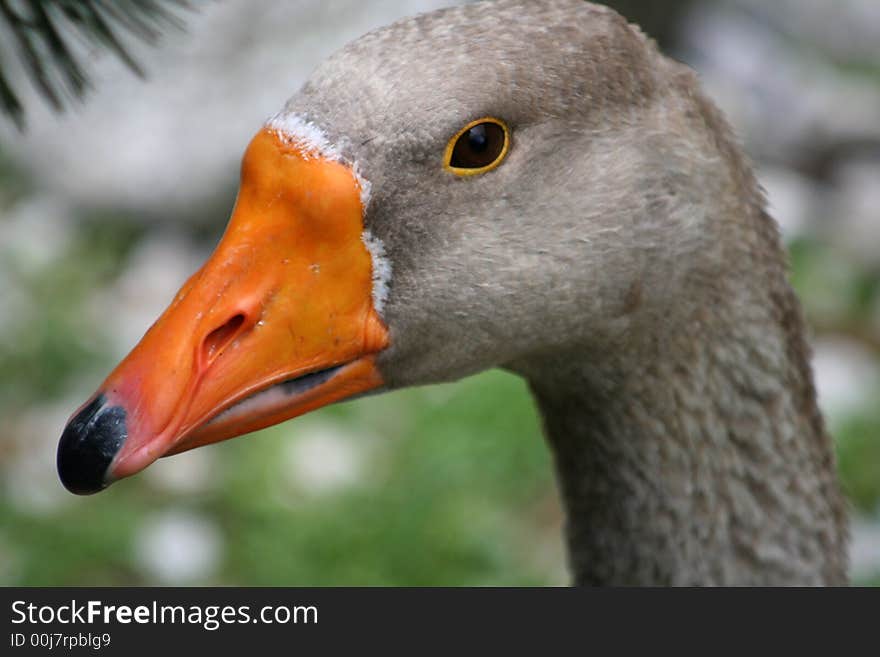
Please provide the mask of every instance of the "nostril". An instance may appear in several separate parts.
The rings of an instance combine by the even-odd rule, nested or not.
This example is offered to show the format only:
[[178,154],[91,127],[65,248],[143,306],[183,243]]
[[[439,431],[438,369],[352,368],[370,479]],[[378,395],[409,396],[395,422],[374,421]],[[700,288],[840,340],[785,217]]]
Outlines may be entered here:
[[237,336],[245,321],[245,314],[239,313],[232,317],[225,323],[208,334],[203,341],[201,351],[201,361],[204,366],[209,366],[213,361],[233,339]]

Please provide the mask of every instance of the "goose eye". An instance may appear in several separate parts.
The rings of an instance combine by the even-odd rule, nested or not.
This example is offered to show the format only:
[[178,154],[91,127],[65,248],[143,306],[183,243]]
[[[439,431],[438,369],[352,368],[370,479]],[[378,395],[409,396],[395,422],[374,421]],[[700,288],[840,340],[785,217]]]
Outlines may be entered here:
[[471,122],[464,127],[448,142],[444,156],[444,167],[454,173],[462,176],[483,173],[497,167],[503,160],[509,147],[510,138],[507,125],[501,120],[487,117]]

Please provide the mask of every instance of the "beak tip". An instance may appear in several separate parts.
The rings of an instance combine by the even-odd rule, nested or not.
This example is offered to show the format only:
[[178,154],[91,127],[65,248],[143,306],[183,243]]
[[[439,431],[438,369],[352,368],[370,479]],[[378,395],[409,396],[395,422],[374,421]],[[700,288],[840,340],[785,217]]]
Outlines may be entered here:
[[112,480],[109,474],[111,463],[122,446],[127,436],[125,408],[118,406],[108,406],[104,394],[99,394],[69,421],[60,439],[57,454],[57,470],[62,483],[70,492],[81,495],[93,494],[107,487]]

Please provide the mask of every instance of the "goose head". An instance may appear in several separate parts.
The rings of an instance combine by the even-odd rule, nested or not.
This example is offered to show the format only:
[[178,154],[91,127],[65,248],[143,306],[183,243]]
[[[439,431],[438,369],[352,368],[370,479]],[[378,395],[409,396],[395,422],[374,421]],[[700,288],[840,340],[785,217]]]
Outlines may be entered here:
[[185,283],[166,311],[66,426],[58,450],[61,481],[74,493],[93,493],[167,455],[250,432],[334,402],[369,392],[452,380],[499,365],[527,375],[564,364],[564,355],[576,350],[598,368],[619,366],[663,327],[686,321],[694,307],[712,302],[705,291],[725,264],[736,222],[713,221],[738,183],[712,120],[695,101],[692,75],[658,55],[652,43],[612,11],[577,0],[502,0],[458,7],[405,20],[362,37],[327,60],[287,105],[258,131],[243,157],[240,191],[228,228],[210,260]]

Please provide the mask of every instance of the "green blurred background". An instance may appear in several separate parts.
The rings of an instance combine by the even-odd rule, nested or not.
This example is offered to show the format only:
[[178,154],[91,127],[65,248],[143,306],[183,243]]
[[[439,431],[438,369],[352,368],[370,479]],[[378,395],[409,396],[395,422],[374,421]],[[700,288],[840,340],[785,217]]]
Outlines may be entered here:
[[[296,89],[316,62],[357,34],[401,16],[448,3],[435,1],[276,3],[233,1],[213,3],[185,16],[187,31],[168,33],[158,49],[139,52],[149,76],[143,83],[113,61],[94,55],[95,90],[83,105],[57,117],[28,95],[28,132],[0,124],[0,585],[228,584],[233,585],[536,585],[568,582],[561,537],[562,519],[549,458],[525,384],[497,370],[454,384],[409,390],[342,404],[252,435],[167,459],[94,497],[78,498],[63,491],[54,472],[54,447],[69,414],[86,399],[216,243],[234,197],[237,160],[250,134]],[[793,278],[814,330],[815,365],[822,404],[835,438],[842,480],[853,506],[853,576],[856,582],[880,584],[880,55],[880,5],[872,0],[816,1],[697,0],[648,3],[618,2],[619,8],[700,72],[707,90],[725,109],[753,157],[790,250]]]

